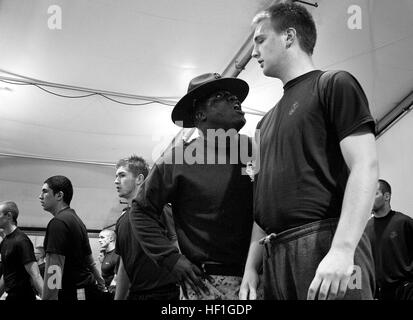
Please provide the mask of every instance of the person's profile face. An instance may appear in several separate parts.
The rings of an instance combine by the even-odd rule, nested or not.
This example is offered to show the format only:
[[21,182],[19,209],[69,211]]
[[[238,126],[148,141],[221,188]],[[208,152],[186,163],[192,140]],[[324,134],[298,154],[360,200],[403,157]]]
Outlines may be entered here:
[[[6,212],[4,212],[4,205],[0,205],[0,226],[1,230],[9,224],[10,220],[10,214],[9,214]],[[2,233],[0,233],[0,237],[4,238],[4,234]]]
[[51,212],[56,208],[58,204],[58,199],[57,201],[56,196],[54,193],[52,189],[51,190],[46,182],[45,184],[43,184],[39,198],[41,205],[45,211],[47,211]]
[[224,90],[220,90],[211,94],[205,101],[206,105],[205,111],[206,115],[206,119],[212,128],[218,128],[226,130],[231,129],[235,129],[238,131],[244,126],[246,121],[245,114],[242,110],[240,102],[236,96],[230,92]]
[[133,173],[129,171],[127,167],[121,166],[123,167],[120,167],[116,170],[114,183],[119,197],[122,198],[128,199],[132,196],[133,196],[135,191],[137,187],[136,178],[133,174]]
[[282,33],[278,34],[273,27],[270,19],[264,19],[257,24],[254,34],[254,45],[252,57],[257,59],[257,61],[263,70],[264,75],[272,77],[277,77],[282,69],[284,58],[284,54],[286,50],[285,45],[284,36]]
[[380,185],[378,182],[376,189],[375,198],[373,208],[375,211],[380,209],[384,206],[385,202],[385,199],[384,195],[380,189]]
[[43,258],[43,253],[40,249],[36,248],[34,250],[34,254],[37,262],[41,262],[42,258]]
[[101,247],[101,248],[106,249],[108,246],[111,240],[110,235],[106,232],[101,232],[99,235],[99,239],[98,241]]

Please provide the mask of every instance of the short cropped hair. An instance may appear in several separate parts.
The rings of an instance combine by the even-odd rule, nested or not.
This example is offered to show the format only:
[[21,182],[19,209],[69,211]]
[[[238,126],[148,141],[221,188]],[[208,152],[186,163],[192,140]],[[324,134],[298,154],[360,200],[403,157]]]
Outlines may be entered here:
[[149,167],[147,163],[143,158],[136,155],[131,155],[130,157],[121,159],[117,162],[116,167],[117,170],[120,167],[125,167],[129,170],[128,171],[132,173],[135,178],[140,174],[141,174],[146,178],[149,172]]
[[44,181],[48,186],[54,193],[55,194],[61,191],[63,192],[63,201],[69,206],[73,196],[73,187],[71,182],[67,177],[59,175],[55,176],[49,177],[48,179]]
[[382,179],[380,179],[378,180],[379,184],[379,189],[382,193],[384,195],[385,193],[389,193],[391,195],[392,193],[390,184],[386,181]]
[[263,11],[257,14],[254,18],[252,24],[256,25],[263,20],[270,19],[274,30],[278,33],[285,31],[289,28],[295,28],[301,49],[309,55],[312,55],[313,53],[317,38],[317,32],[315,23],[313,18],[306,8],[304,6],[293,3],[285,2],[287,3],[281,3],[275,4]]
[[112,241],[116,241],[116,235],[115,231],[108,229],[104,229],[99,233],[102,234],[106,234],[110,237]]
[[3,206],[3,213],[10,213],[14,224],[17,225],[17,220],[19,213],[19,211],[16,203],[12,201],[1,201],[0,204],[1,205]]

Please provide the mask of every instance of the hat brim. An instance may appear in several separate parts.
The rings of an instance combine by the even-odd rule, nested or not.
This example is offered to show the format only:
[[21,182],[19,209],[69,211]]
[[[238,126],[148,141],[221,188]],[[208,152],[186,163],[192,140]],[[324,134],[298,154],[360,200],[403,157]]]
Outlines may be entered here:
[[194,118],[194,108],[193,103],[194,99],[198,99],[212,93],[222,90],[228,91],[235,95],[241,103],[244,101],[248,94],[249,90],[248,84],[244,80],[236,78],[220,78],[201,85],[188,93],[178,101],[173,110],[171,116],[173,122],[177,125],[184,128],[190,128],[195,127]]

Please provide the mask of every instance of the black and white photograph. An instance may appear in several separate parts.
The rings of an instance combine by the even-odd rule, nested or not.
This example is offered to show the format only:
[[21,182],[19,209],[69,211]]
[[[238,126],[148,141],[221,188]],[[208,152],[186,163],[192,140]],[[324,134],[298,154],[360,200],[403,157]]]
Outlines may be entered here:
[[329,300],[369,300],[378,305],[397,300],[413,300],[413,112],[413,0],[0,0],[0,310],[9,303],[34,303],[37,309],[46,299],[67,302],[86,300],[86,305],[126,303],[132,309],[142,306],[150,319],[246,319],[272,308],[268,301]]

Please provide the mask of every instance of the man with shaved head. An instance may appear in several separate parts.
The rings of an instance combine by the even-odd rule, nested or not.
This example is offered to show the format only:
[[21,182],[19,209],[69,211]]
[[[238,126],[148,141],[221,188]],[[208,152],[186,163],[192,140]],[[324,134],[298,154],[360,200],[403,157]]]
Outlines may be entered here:
[[99,237],[99,244],[101,245],[101,249],[104,250],[104,256],[103,260],[101,264],[101,272],[102,276],[105,281],[105,285],[108,290],[114,295],[116,282],[113,281],[117,272],[117,268],[119,263],[119,256],[115,252],[116,235],[114,231],[109,229],[105,229],[100,232]]
[[19,213],[16,203],[9,201],[2,201],[0,204],[0,226],[4,231],[5,236],[0,245],[0,249],[4,274],[0,277],[0,298],[6,290],[7,296],[6,300],[15,301],[20,301],[37,300],[33,288],[33,286],[41,297],[42,295],[42,285],[43,281],[40,275],[39,270],[34,253],[33,245],[31,241],[17,226],[17,220]]

